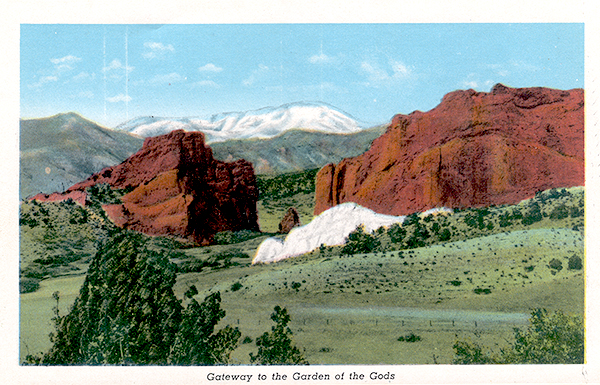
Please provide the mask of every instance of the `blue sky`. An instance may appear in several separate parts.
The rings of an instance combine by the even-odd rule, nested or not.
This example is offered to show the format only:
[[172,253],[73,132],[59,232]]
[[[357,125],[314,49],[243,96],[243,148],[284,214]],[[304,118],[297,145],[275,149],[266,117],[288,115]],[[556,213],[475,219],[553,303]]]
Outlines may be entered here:
[[21,26],[20,81],[21,118],[42,117],[72,110],[109,128],[137,116],[207,116],[218,112],[242,111],[300,101],[320,101],[330,104],[367,123],[375,124],[389,121],[394,114],[428,110],[436,106],[445,94],[454,90],[471,88],[485,92],[498,82],[514,87],[540,86],[564,89],[584,88],[584,24],[285,24],[121,25],[39,25],[25,24]]

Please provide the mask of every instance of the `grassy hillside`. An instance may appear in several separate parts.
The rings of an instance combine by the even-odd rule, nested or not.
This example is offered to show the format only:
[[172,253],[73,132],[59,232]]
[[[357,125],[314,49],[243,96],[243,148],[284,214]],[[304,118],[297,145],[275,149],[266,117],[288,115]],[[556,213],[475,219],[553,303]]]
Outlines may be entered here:
[[[214,246],[192,248],[164,238],[147,238],[152,247],[168,251],[179,272],[174,290],[181,300],[192,285],[198,289],[197,300],[218,290],[222,295],[222,306],[227,313],[224,322],[239,327],[246,341],[254,340],[271,327],[269,317],[275,305],[286,306],[292,317],[291,327],[297,344],[305,349],[305,357],[312,364],[452,363],[452,344],[458,339],[475,341],[487,346],[501,346],[513,336],[512,328],[525,326],[530,309],[538,307],[582,314],[584,307],[584,188],[549,190],[516,205],[460,210],[446,216],[409,216],[405,224],[362,236],[363,241],[371,239],[372,249],[365,251],[356,245],[323,248],[299,257],[268,265],[250,265],[257,246],[275,230],[280,219],[291,204],[300,210],[303,224],[312,218],[315,170],[259,178],[259,217],[262,233],[220,233]],[[22,277],[41,268],[43,274],[37,276],[39,291],[21,295],[21,355],[47,349],[50,345],[47,335],[52,329],[48,320],[52,317],[53,291],[61,291],[61,306],[68,307],[97,248],[97,242],[107,236],[110,226],[98,209],[101,202],[118,199],[120,192],[96,191],[93,198],[96,203],[84,209],[72,203],[23,203],[21,209],[21,263]],[[233,353],[233,363],[249,364],[249,353],[257,351],[254,343],[243,343]]]

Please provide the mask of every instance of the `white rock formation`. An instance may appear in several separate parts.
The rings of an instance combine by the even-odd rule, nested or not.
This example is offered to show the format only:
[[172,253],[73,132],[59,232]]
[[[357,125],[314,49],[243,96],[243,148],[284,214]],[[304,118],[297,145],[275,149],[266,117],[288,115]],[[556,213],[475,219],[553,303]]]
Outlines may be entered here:
[[322,245],[331,246],[344,244],[348,235],[358,227],[363,225],[366,232],[371,232],[381,227],[388,227],[395,223],[402,223],[405,218],[404,216],[393,216],[380,214],[354,203],[343,203],[325,211],[313,219],[309,224],[292,229],[284,241],[277,238],[270,238],[262,242],[258,248],[252,263],[269,263],[304,254],[318,248]]

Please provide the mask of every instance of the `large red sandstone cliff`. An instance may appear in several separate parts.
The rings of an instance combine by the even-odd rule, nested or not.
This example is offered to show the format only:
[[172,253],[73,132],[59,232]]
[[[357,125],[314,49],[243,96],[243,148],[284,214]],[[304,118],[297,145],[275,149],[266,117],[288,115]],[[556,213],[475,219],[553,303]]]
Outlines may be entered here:
[[53,201],[71,198],[85,205],[86,188],[98,184],[107,184],[114,188],[133,188],[122,199],[122,203],[102,206],[110,219],[119,226],[153,235],[169,235],[185,238],[201,244],[209,243],[215,233],[227,230],[236,231],[246,229],[259,231],[256,207],[258,192],[252,164],[244,160],[228,163],[214,160],[211,148],[206,146],[203,133],[178,130],[162,136],[147,138],[139,151],[120,164],[103,170],[87,179],[72,186],[63,193],[56,193],[49,195],[38,194],[31,199]]
[[427,112],[416,111],[408,115],[395,115],[385,134],[375,140],[367,152],[357,157],[344,159],[339,164],[329,164],[320,170],[317,176],[315,215],[342,202],[355,202],[380,213],[402,215],[442,206],[455,208],[515,203],[532,196],[538,191],[552,188],[584,185],[584,92],[580,88],[567,91],[544,88],[510,88],[498,84],[488,93],[471,90],[453,92],[446,95],[437,107]]

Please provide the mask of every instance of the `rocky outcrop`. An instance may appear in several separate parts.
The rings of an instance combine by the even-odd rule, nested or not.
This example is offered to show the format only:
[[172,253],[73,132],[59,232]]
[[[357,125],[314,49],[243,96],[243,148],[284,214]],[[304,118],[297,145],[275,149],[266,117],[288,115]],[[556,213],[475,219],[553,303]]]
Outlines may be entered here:
[[284,216],[279,224],[279,233],[286,234],[290,232],[292,228],[302,225],[301,224],[299,215],[297,211],[294,207],[290,207]]
[[[106,184],[114,188],[132,190],[122,197],[122,203],[102,206],[110,219],[119,226],[153,235],[169,235],[188,239],[200,244],[208,244],[215,233],[227,230],[237,231],[246,229],[259,231],[256,207],[258,191],[252,165],[243,159],[228,163],[213,159],[211,148],[205,145],[204,134],[197,132],[186,132],[179,130],[158,137],[146,138],[141,149],[122,163],[105,169],[85,180],[70,187],[62,196],[68,197],[76,192],[85,193],[86,188],[99,184]],[[34,199],[45,200],[43,196],[35,196]]]
[[584,93],[580,88],[567,91],[544,88],[510,88],[498,84],[488,93],[471,90],[453,92],[446,95],[438,106],[430,111],[395,116],[385,134],[374,141],[370,149],[362,155],[323,167],[317,175],[315,215],[343,202],[355,202],[378,212],[394,215],[404,215],[442,206],[456,208],[514,203],[533,196],[538,191],[552,188],[584,185]]
[[329,209],[319,215],[306,225],[292,229],[284,240],[276,237],[268,238],[260,244],[253,259],[252,264],[277,262],[284,259],[301,255],[317,249],[322,246],[330,246],[343,245],[351,232],[362,226],[365,232],[370,233],[381,227],[388,227],[396,223],[403,223],[405,216],[394,216],[379,214],[369,209],[360,206],[354,203],[345,203]]

